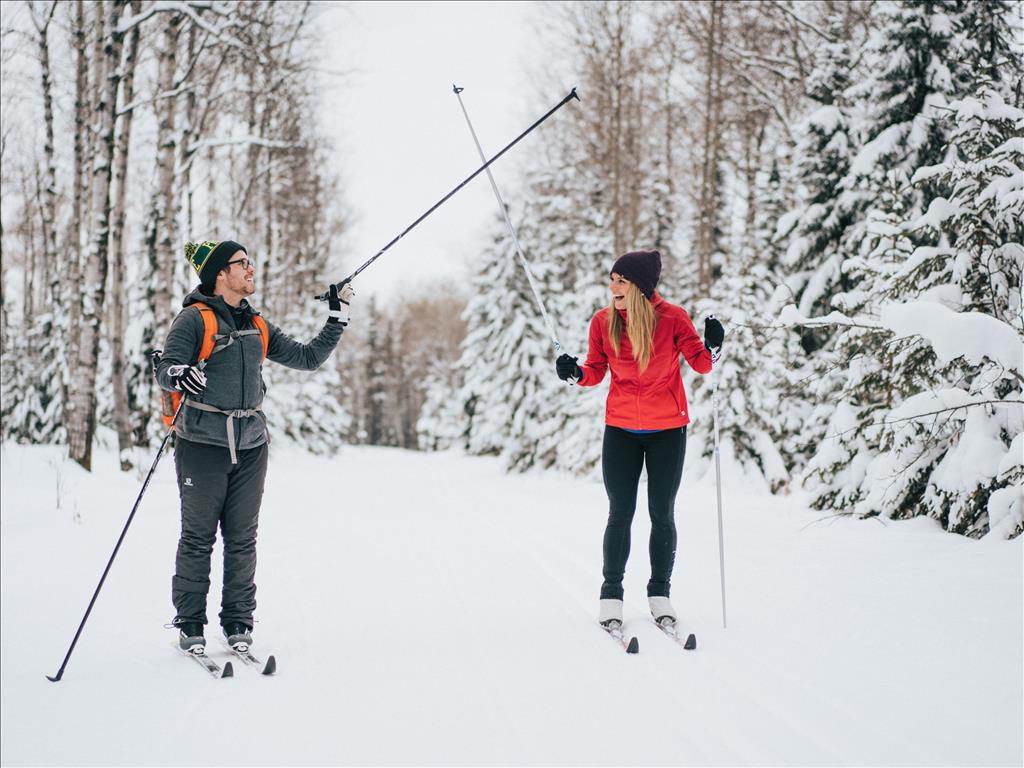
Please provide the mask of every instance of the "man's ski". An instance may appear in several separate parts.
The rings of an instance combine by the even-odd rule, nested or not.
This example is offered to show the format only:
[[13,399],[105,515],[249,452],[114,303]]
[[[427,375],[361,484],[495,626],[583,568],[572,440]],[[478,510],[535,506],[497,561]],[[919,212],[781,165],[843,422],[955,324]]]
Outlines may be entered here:
[[684,639],[678,632],[675,622],[670,619],[666,618],[655,622],[658,627],[669,637],[682,646],[685,650],[692,650],[696,649],[697,645],[695,634],[691,633]]
[[223,668],[215,661],[206,655],[205,650],[202,646],[197,646],[191,651],[178,648],[179,652],[194,659],[198,663],[212,676],[217,679],[233,677],[233,668],[231,662],[227,661]]
[[247,665],[260,670],[262,675],[273,675],[276,671],[276,660],[274,656],[270,655],[265,662],[256,657],[244,643],[234,647],[225,642],[224,644],[227,650]]
[[613,620],[605,624],[600,624],[601,628],[617,641],[628,654],[637,654],[639,650],[637,638],[634,636],[627,639],[623,632],[621,622]]

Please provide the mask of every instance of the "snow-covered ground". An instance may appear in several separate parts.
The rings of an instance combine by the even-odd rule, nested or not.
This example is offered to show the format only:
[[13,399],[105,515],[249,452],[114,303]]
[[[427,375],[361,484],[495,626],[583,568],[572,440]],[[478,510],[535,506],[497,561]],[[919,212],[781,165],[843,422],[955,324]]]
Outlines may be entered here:
[[[274,445],[259,539],[257,651],[277,653],[280,673],[269,679],[241,667],[233,679],[215,681],[173,650],[169,590],[179,523],[172,460],[165,456],[60,684],[44,679],[56,671],[140,487],[139,475],[119,472],[112,452],[100,451],[91,476],[62,460],[61,449],[5,445],[2,450],[2,761],[4,765],[640,764],[645,765],[1022,765],[1022,743],[1022,541],[974,541],[947,534],[926,518],[898,524],[822,518],[797,497],[773,498],[729,480],[725,488],[729,629],[721,628],[714,482],[687,469],[677,509],[680,540],[673,599],[701,646],[686,653],[663,637],[646,616],[646,510],[638,510],[626,587],[629,631],[639,637],[640,655],[627,657],[595,624],[606,499],[600,484],[557,475],[505,476],[494,459],[349,447],[331,461]],[[217,546],[210,615],[215,622],[220,595]]]

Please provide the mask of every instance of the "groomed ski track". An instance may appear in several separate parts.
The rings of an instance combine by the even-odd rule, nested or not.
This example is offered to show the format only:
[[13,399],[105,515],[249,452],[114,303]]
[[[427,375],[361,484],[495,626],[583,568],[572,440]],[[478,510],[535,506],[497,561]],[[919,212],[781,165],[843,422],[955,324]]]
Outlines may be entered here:
[[[5,765],[306,764],[538,765],[1001,764],[1021,762],[1021,543],[975,542],[943,533],[926,519],[893,524],[822,518],[799,496],[774,498],[733,478],[724,488],[730,629],[721,630],[714,480],[689,459],[677,505],[679,542],[673,592],[681,634],[697,632],[698,650],[685,652],[657,629],[646,609],[647,537],[645,486],[641,487],[626,583],[625,634],[639,637],[640,654],[624,654],[595,626],[606,499],[600,482],[548,474],[504,475],[495,459],[350,447],[331,460],[273,444],[258,543],[256,655],[277,654],[284,662],[272,679],[239,669],[232,680],[214,681],[169,649],[169,588],[179,524],[172,457],[161,463],[61,683],[49,684],[138,490],[138,477],[117,471],[114,453],[98,450],[92,476],[61,460],[61,449],[5,445],[2,452],[2,761]],[[220,603],[220,542],[214,552],[208,634],[210,654],[221,664],[231,658],[213,638]],[[247,716],[236,725],[217,715],[240,707]]]

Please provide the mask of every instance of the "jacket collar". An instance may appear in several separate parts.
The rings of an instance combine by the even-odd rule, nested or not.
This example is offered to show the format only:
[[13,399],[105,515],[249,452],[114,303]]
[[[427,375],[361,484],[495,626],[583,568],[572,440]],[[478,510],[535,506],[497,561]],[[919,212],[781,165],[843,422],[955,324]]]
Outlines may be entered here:
[[[212,296],[204,293],[199,286],[192,291],[183,299],[183,306],[187,307],[197,303],[202,303],[211,307],[217,315],[229,323],[233,321],[233,313],[236,309],[228,305],[222,296],[216,295]],[[247,299],[243,299],[240,304],[241,316],[245,322],[249,322],[253,316],[259,314],[249,303]]]

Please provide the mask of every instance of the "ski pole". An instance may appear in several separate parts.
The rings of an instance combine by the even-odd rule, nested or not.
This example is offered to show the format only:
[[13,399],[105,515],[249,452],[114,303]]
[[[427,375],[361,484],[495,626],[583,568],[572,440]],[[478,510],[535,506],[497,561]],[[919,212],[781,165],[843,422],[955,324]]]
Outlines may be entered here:
[[[410,231],[480,173],[493,163],[558,110],[572,99],[580,100],[574,87],[570,93],[517,137],[425,212],[350,275],[335,285],[339,291],[345,284],[349,283]],[[316,296],[317,300],[326,301],[329,296],[329,291]]]
[[[712,372],[712,389],[714,440],[714,448],[717,495],[718,531],[720,562],[721,596],[723,623],[723,629],[727,628],[724,549],[724,542],[722,502],[718,413],[717,381],[720,374]],[[720,348],[716,354],[712,352],[713,365],[717,364],[721,356]]]
[[[554,350],[556,354],[560,352],[562,348],[557,338],[553,323],[546,311],[515,230],[510,220],[507,208],[499,191],[492,173],[491,169],[487,166],[487,175],[505,222],[526,275],[536,303],[547,326]],[[461,93],[464,89],[453,84],[453,89],[465,117],[468,127],[481,159],[486,162],[486,157],[462,100]],[[573,384],[571,376],[567,383]]]
[[59,682],[62,678],[66,667],[112,565],[152,477],[165,449],[167,443],[174,430],[174,426],[187,398],[183,396],[176,409],[170,426],[164,436],[152,465],[147,475],[129,516],[119,537],[69,648],[59,669],[54,676],[45,676],[52,682]]

